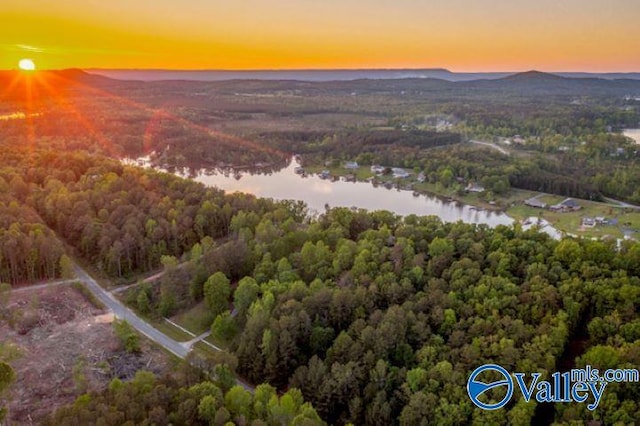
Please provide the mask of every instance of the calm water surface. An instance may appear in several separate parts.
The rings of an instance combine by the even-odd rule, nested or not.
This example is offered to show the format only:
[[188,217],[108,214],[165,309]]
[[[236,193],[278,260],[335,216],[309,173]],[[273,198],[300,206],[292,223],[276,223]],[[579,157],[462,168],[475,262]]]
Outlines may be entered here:
[[311,210],[324,213],[325,205],[332,207],[356,207],[371,210],[386,210],[402,215],[435,215],[447,222],[463,221],[469,223],[480,223],[496,226],[501,224],[508,225],[513,224],[513,219],[502,213],[479,210],[469,206],[454,202],[447,202],[431,196],[414,196],[411,191],[390,190],[381,186],[377,187],[365,182],[350,182],[322,180],[316,175],[303,177],[293,171],[300,164],[294,160],[285,168],[269,175],[259,174],[228,174],[204,172],[198,173],[193,179],[208,186],[214,186],[229,192],[239,191],[253,194],[259,197],[300,200],[305,202]]

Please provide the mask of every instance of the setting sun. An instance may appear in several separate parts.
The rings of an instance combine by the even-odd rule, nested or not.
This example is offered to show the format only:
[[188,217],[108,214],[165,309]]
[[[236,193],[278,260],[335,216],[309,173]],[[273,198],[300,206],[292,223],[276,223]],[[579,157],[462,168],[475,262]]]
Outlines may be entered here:
[[18,64],[19,68],[24,71],[32,71],[36,69],[35,64],[31,59],[28,59],[24,58],[26,59],[21,59]]

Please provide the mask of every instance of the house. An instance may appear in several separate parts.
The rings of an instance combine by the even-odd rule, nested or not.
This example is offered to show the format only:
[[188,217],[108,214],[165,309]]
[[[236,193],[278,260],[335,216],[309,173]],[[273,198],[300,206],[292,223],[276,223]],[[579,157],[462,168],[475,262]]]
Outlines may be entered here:
[[426,181],[426,177],[424,173],[425,172],[420,172],[417,177],[417,181],[420,183],[424,183]]
[[582,219],[582,225],[583,227],[592,228],[596,226],[596,221],[594,218],[590,217],[585,217],[583,218]]
[[371,172],[377,175],[383,174],[385,170],[385,167],[380,165],[372,165],[371,168]]
[[541,201],[536,197],[534,197],[524,201],[524,204],[531,207],[545,209],[547,206],[547,204]]
[[576,211],[581,209],[581,207],[574,199],[568,198],[557,204],[550,206],[549,209],[553,211],[566,212]]
[[485,188],[481,185],[474,183],[472,183],[470,182],[465,189],[465,191],[470,192],[481,193],[485,191]]
[[344,168],[346,169],[353,170],[360,168],[359,167],[358,163],[354,161],[349,161],[344,164]]
[[392,173],[394,178],[405,178],[409,177],[410,174],[405,170],[401,168],[392,168]]
[[603,216],[599,216],[595,217],[595,222],[599,225],[604,225],[608,224],[608,220]]

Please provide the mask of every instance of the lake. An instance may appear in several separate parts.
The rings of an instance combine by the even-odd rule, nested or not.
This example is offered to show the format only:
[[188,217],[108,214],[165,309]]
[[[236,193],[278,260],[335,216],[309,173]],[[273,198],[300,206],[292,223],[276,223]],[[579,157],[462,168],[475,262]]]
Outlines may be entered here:
[[271,198],[279,200],[288,199],[304,201],[312,211],[320,213],[325,211],[325,205],[332,207],[355,207],[370,210],[387,210],[403,216],[411,214],[421,215],[435,215],[447,222],[454,222],[460,220],[467,223],[480,223],[492,226],[513,224],[513,219],[503,213],[483,210],[479,210],[474,207],[455,202],[448,202],[433,196],[414,196],[412,191],[392,189],[387,189],[381,186],[377,187],[365,182],[349,182],[324,180],[315,175],[303,177],[295,173],[294,169],[300,165],[294,158],[285,169],[269,174],[254,174],[239,172],[227,174],[210,171],[201,171],[191,178],[208,186],[214,186],[229,192],[243,192],[253,194],[259,197]]
[[636,144],[640,144],[640,129],[624,129],[623,131],[623,135],[624,135],[631,138],[635,140]]

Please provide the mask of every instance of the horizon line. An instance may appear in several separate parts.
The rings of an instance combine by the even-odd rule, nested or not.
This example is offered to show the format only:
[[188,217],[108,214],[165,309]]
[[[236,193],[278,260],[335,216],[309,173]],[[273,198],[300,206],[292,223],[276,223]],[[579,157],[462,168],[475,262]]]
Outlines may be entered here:
[[185,72],[303,72],[358,71],[435,71],[446,72],[456,74],[479,74],[483,73],[500,74],[506,74],[530,72],[555,73],[575,73],[598,74],[639,74],[640,70],[634,71],[610,71],[560,70],[551,71],[534,68],[530,68],[518,70],[502,71],[493,70],[489,71],[456,71],[443,67],[374,67],[352,68],[246,68],[114,68],[92,67],[71,67],[66,69],[78,69],[86,71],[162,71]]
[[[519,70],[503,71],[454,71],[450,69],[441,67],[399,68],[386,67],[376,68],[266,68],[258,68],[254,69],[250,68],[113,68],[91,67],[69,67],[65,68],[36,68],[35,72],[42,71],[62,71],[77,70],[86,72],[97,71],[132,72],[225,72],[233,73],[270,72],[276,73],[281,72],[374,72],[378,71],[385,72],[397,72],[401,71],[410,72],[442,72],[452,74],[516,74],[532,72],[536,72],[550,74],[598,74],[602,75],[609,74],[640,74],[640,70],[636,71],[594,71],[576,70],[550,71],[533,68]],[[13,68],[9,69],[0,69],[0,72],[15,71],[22,71],[18,68]]]

